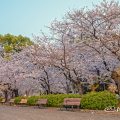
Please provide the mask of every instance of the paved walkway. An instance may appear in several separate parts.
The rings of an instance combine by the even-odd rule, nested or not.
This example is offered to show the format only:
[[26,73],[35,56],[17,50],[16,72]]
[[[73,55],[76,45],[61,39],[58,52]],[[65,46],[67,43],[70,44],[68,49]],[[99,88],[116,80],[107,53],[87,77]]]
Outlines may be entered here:
[[86,112],[78,111],[74,112],[68,111],[60,111],[59,109],[53,108],[41,109],[30,107],[18,107],[6,106],[2,106],[1,104],[0,109],[0,120],[120,120],[120,113],[113,113],[97,112]]

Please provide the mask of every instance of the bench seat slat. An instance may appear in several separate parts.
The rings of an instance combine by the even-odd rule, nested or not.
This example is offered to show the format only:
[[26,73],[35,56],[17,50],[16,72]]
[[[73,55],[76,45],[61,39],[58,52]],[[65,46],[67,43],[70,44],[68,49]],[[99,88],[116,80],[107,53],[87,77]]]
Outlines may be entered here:
[[81,98],[65,98],[63,104],[63,106],[78,106],[79,108],[80,104]]
[[37,101],[37,105],[46,105],[47,103],[47,99],[40,99]]
[[20,104],[27,104],[27,99],[21,99]]

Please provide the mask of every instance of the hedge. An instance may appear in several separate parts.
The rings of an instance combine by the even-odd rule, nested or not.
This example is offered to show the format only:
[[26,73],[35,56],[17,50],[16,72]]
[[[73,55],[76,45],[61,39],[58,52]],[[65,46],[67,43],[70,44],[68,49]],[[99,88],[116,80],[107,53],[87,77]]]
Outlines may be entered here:
[[81,100],[81,108],[86,109],[95,109],[102,110],[109,106],[115,106],[116,107],[118,103],[118,101],[115,94],[113,94],[107,91],[102,91],[104,92],[91,92],[87,94],[83,95],[82,99]]
[[0,98],[0,102],[1,102],[3,98],[1,96]]
[[[35,105],[38,99],[43,98],[44,98],[48,99],[48,103],[47,106],[50,107],[58,107],[62,104],[60,103],[63,103],[64,98],[78,98],[82,97],[78,94],[59,94],[53,95],[55,94],[50,94],[48,95],[35,96],[27,97],[27,101],[28,100],[27,104],[33,106],[31,105]],[[22,98],[25,98],[23,97],[18,97],[16,98],[15,99],[15,103],[18,104]]]
[[[102,91],[104,92],[91,92],[86,94],[82,96],[81,102],[81,108],[86,109],[95,109],[102,110],[107,107],[110,106],[116,106],[118,105],[118,101],[115,94],[113,94],[107,91]],[[27,104],[32,106],[36,104],[37,100],[41,98],[45,98],[48,99],[48,103],[47,106],[50,107],[59,107],[63,102],[64,98],[81,98],[81,96],[78,94],[61,94],[53,95],[55,94],[50,94],[48,95],[35,96],[27,97],[19,97],[15,98],[15,103],[18,104],[22,98],[26,98],[28,100]]]

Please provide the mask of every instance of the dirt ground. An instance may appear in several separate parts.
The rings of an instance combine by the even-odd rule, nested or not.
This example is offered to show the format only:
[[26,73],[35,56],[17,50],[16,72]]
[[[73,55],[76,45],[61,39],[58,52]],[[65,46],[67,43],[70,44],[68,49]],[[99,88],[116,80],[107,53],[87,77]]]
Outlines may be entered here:
[[61,111],[57,108],[51,108],[39,109],[36,107],[24,107],[12,106],[8,106],[0,105],[0,120],[120,120],[120,113],[118,112],[113,112],[109,113],[111,112],[96,111],[92,112],[94,111],[86,111],[88,112],[82,111],[64,111],[66,110]]

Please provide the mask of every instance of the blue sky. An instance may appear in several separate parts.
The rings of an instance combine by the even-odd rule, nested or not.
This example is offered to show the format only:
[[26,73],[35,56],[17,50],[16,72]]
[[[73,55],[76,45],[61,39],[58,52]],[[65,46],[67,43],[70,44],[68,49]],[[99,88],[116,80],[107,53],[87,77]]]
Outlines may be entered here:
[[41,29],[45,32],[47,32],[45,26],[49,26],[49,25],[55,18],[60,19],[62,18],[67,11],[74,9],[79,9],[85,6],[87,6],[90,8],[92,7],[92,3],[97,4],[103,0],[0,0],[0,16],[1,14],[0,21],[0,34],[4,34],[9,33],[16,35],[22,34],[23,35],[30,37],[33,35],[31,34],[39,34]]

